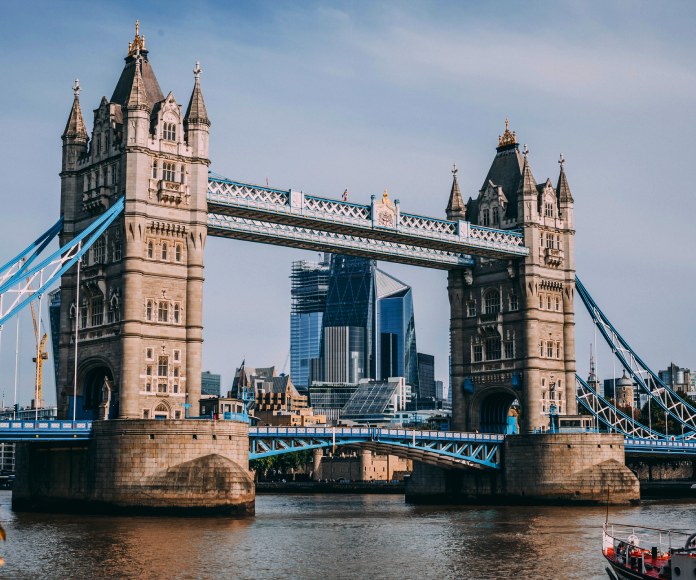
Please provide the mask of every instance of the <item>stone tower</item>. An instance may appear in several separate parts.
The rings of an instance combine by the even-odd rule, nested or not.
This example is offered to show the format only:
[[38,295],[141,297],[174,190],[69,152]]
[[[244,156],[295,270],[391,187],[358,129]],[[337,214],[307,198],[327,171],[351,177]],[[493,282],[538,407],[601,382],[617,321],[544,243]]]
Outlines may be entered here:
[[76,412],[78,418],[184,418],[188,404],[197,410],[201,386],[203,254],[207,230],[207,183],[209,122],[200,86],[200,66],[196,63],[194,88],[185,115],[171,92],[164,97],[149,60],[145,42],[136,22],[136,35],[129,47],[122,73],[110,99],[103,97],[95,112],[92,134],[89,139],[79,103],[79,85],[76,80],[74,101],[64,133],[61,181],[61,209],[64,219],[61,245],[79,233],[123,195],[126,210],[84,256],[80,276],[79,301],[76,305],[76,267],[61,279],[62,302],[60,320],[58,404],[60,416],[72,418],[75,316],[79,323]]
[[477,197],[464,204],[457,181],[456,168],[447,211],[448,219],[464,219],[479,226],[520,231],[531,253],[524,259],[506,261],[478,258],[474,268],[449,271],[448,288],[451,310],[450,334],[453,399],[453,428],[461,431],[506,432],[509,415],[518,415],[520,429],[527,432],[549,427],[550,414],[568,415],[576,413],[575,383],[574,312],[573,302],[575,273],[574,256],[573,201],[561,158],[559,177],[555,188],[549,179],[539,185],[533,177],[526,147],[520,152],[515,133],[509,131],[507,120],[505,133],[500,137],[495,157]]

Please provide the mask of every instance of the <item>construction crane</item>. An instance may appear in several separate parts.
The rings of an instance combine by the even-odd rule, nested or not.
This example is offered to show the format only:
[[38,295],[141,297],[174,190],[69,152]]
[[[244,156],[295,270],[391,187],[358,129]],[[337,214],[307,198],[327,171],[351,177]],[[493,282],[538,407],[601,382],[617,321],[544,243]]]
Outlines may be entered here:
[[42,392],[43,362],[48,359],[48,354],[45,349],[48,336],[45,332],[41,337],[39,321],[33,302],[30,303],[34,331],[36,342],[36,356],[32,359],[36,366],[35,375],[35,385],[34,398],[32,401],[32,409],[36,409],[43,408]]

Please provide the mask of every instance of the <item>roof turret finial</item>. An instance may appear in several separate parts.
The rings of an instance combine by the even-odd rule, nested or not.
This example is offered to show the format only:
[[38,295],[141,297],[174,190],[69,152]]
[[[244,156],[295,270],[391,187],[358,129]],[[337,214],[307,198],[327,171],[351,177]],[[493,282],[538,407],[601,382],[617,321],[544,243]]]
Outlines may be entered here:
[[79,80],[77,77],[74,82],[74,86],[73,88],[75,100],[79,98],[80,87]]
[[202,70],[200,66],[200,62],[196,60],[196,64],[194,70],[193,70],[196,81],[200,79],[200,75],[202,71]]
[[129,57],[135,55],[135,54],[145,50],[145,37],[139,34],[139,20],[136,20],[135,27],[135,36],[133,41],[129,43],[129,48],[128,55]]
[[499,135],[499,147],[510,145],[514,145],[517,143],[516,138],[516,131],[510,132],[509,127],[509,121],[506,116],[505,125],[505,131],[503,135]]
[[564,168],[565,159],[563,154],[561,152],[560,157],[558,163],[560,164],[561,168],[562,171]]
[[524,144],[523,149],[523,154],[526,162],[529,151],[527,144]]
[[455,163],[453,163],[452,170],[452,174],[455,179],[458,172],[458,170]]

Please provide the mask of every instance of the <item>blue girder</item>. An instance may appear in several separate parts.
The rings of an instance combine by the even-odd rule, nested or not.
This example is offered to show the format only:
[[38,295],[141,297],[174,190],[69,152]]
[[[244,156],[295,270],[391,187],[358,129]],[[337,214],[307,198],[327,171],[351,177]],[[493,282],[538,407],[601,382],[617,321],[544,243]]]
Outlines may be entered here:
[[682,399],[652,371],[630,346],[620,334],[598,306],[578,277],[576,275],[576,286],[577,292],[597,327],[614,354],[619,360],[625,369],[641,388],[661,408],[681,425],[683,429],[692,432],[696,431],[696,408]]
[[42,420],[17,420],[1,419],[0,424],[0,442],[39,441],[65,441],[79,439],[86,440],[92,437],[92,421]]
[[500,469],[500,448],[505,436],[494,434],[463,433],[446,431],[423,431],[400,429],[388,429],[364,427],[253,427],[249,429],[250,447],[250,459],[255,459],[310,449],[355,445],[432,462],[444,459],[441,463],[449,463],[467,467]]
[[[35,265],[31,265],[59,232],[62,225],[62,218],[27,249],[2,267],[2,271],[9,272],[13,266],[20,266],[0,283],[0,307],[4,298],[15,293],[15,301],[8,306],[5,302],[6,311],[0,311],[0,328],[9,319],[23,310],[33,300],[37,299],[83,256],[123,210],[125,206],[125,198],[122,196],[105,212],[96,219],[83,231],[62,247]],[[41,280],[35,289],[32,282],[37,276]],[[47,274],[44,279],[43,272]]]

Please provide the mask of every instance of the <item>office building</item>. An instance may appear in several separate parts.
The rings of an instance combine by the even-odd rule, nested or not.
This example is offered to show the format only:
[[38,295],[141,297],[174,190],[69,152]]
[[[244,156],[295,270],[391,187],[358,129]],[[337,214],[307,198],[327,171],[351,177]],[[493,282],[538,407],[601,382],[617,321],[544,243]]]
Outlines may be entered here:
[[659,378],[669,387],[683,396],[689,396],[693,398],[696,394],[692,386],[691,369],[680,367],[672,362],[667,369],[658,371]]
[[219,397],[221,393],[221,375],[212,373],[209,371],[204,371],[201,376],[201,396],[212,396]]
[[297,261],[293,262],[291,274],[291,332],[290,353],[291,374],[294,384],[300,388],[308,388],[310,381],[312,359],[318,359],[321,351],[322,324],[328,290],[329,270],[329,255],[325,254],[322,262]]
[[434,356],[432,355],[421,353],[417,353],[418,361],[418,394],[419,398],[435,398],[442,399],[442,397],[438,397],[437,393],[434,369]]

